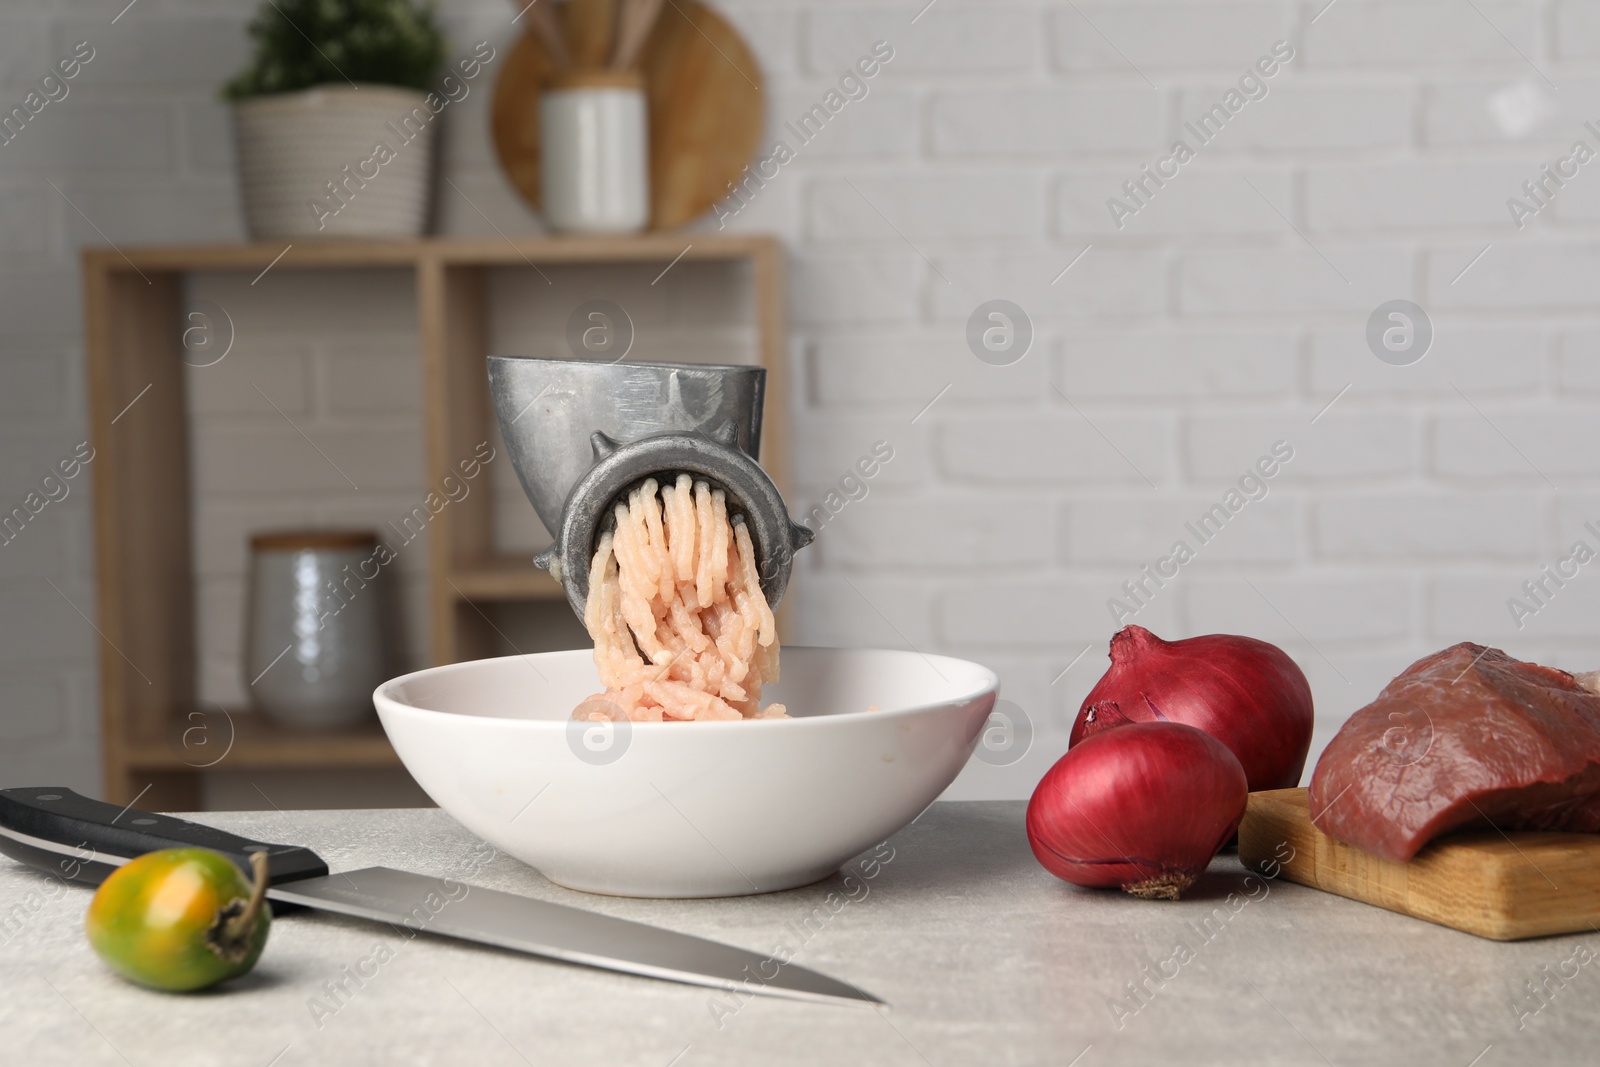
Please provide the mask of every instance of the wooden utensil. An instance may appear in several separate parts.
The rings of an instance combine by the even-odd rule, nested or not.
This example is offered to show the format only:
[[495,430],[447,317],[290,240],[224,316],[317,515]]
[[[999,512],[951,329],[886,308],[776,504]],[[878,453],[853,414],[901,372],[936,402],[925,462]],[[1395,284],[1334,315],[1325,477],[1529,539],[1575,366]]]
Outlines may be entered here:
[[576,66],[580,68],[597,68],[605,66],[614,46],[618,20],[617,0],[567,0],[564,6],[565,35]]
[[[661,7],[637,58],[649,105],[651,230],[678,227],[701,215],[730,191],[755,153],[765,116],[761,74],[749,47],[729,23],[699,0],[677,0]],[[501,165],[524,199],[536,209],[540,206],[539,95],[559,74],[539,36],[527,32],[510,50],[499,73],[491,127]],[[570,0],[566,6],[568,45],[575,66],[602,66],[612,46],[612,22],[607,0]]]
[[[559,69],[566,70],[571,66],[571,58],[559,23],[553,8],[554,0],[536,0],[526,10],[531,32],[537,35],[547,53]],[[513,0],[514,7],[518,0]]]
[[1284,879],[1491,939],[1504,941],[1575,932],[1592,932],[1600,923],[1600,834],[1484,831],[1449,835],[1430,843],[1407,864],[1385,860],[1325,835],[1312,824],[1306,789],[1289,789],[1252,793],[1239,834],[1239,858],[1252,870],[1270,873],[1280,864]]
[[614,69],[628,69],[634,65],[660,13],[662,0],[622,0],[616,48],[612,56],[611,64]]

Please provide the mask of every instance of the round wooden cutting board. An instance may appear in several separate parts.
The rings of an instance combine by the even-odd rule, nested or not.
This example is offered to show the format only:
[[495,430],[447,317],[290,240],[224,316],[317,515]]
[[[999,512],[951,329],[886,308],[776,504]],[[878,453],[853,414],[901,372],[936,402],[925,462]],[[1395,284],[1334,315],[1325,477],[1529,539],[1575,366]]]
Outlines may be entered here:
[[[704,213],[728,192],[756,151],[764,120],[762,78],[750,49],[732,26],[710,8],[696,0],[671,0],[663,6],[640,59],[649,107],[651,230],[679,227]],[[491,128],[500,162],[515,187],[535,210],[540,207],[539,95],[555,78],[556,70],[539,39],[525,32],[507,57],[496,87]],[[578,67],[601,66],[609,48],[609,32],[596,32],[592,17],[596,6],[588,0],[574,0],[563,6],[569,46]]]

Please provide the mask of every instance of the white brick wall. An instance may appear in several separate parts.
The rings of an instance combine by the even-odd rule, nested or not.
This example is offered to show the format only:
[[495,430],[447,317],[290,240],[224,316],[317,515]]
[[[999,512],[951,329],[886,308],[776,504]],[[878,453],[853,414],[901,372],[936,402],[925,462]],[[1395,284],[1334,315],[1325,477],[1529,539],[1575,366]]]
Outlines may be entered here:
[[1075,155],[1150,150],[1162,147],[1162,100],[1141,88],[1106,87],[975,90],[936,93],[931,100],[931,136],[934,153],[956,157],[1005,155],[1036,158],[1058,158],[1067,152]]
[[927,168],[871,174],[854,180],[822,178],[812,183],[808,207],[810,238],[830,243],[869,242],[885,244],[902,240],[897,230],[910,239],[1024,239],[1042,230],[1044,216],[1042,183],[1037,176],[999,172],[969,173],[951,166],[936,171]]
[[[1167,555],[1177,539],[1195,540],[1182,529],[1217,503],[1217,496],[1100,495],[1087,493],[1075,496],[1062,510],[1061,560],[1069,569],[1100,565],[1122,569],[1131,579],[1141,566]],[[1290,565],[1304,557],[1302,508],[1299,501],[1269,496],[1248,506],[1249,521],[1233,524],[1202,551],[1206,564],[1224,561],[1243,564]]]
[[1062,179],[1057,188],[1058,227],[1062,233],[1107,236],[1122,233],[1128,236],[1209,235],[1275,235],[1284,229],[1282,218],[1271,205],[1286,211],[1292,200],[1289,170],[1238,169],[1224,165],[1210,171],[1183,174],[1174,181],[1173,193],[1181,185],[1182,195],[1165,195],[1159,191],[1148,207],[1131,220],[1123,216],[1120,228],[1105,204],[1109,194],[1121,195],[1121,183],[1140,177],[1114,168],[1081,171]]
[[1306,186],[1309,226],[1322,231],[1351,229],[1405,231],[1425,227],[1489,227],[1504,223],[1510,217],[1503,200],[1530,176],[1525,165],[1514,161],[1476,164],[1452,161],[1444,162],[1341,166],[1330,165],[1308,175]]
[[1063,340],[1054,383],[1071,396],[1093,399],[1163,399],[1288,396],[1295,388],[1294,334],[1286,332],[1268,333],[1220,332],[1192,329],[1069,335]]
[[1393,67],[1445,65],[1499,66],[1508,68],[1519,61],[1507,42],[1528,55],[1539,49],[1542,3],[1477,3],[1481,16],[1463,20],[1459,7],[1448,1],[1380,0],[1349,5],[1342,18],[1319,20],[1316,30],[1305,34],[1306,56],[1310,64],[1334,66]]
[[1051,27],[1054,59],[1058,70],[1075,73],[1100,72],[1125,72],[1129,61],[1142,70],[1200,67],[1242,68],[1254,62],[1264,44],[1288,36],[1293,24],[1293,8],[1276,2],[1154,3],[1140,2],[1084,3],[1054,13]]
[[[1600,572],[1586,572],[1519,630],[1504,603],[1600,516],[1600,166],[1588,165],[1525,230],[1516,230],[1504,203],[1600,116],[1600,16],[1589,0],[1338,0],[1099,0],[1074,4],[940,0],[912,23],[918,4],[719,0],[756,49],[766,75],[770,140],[880,38],[896,57],[729,227],[779,233],[790,249],[794,443],[796,512],[806,511],[876,439],[893,441],[897,456],[801,557],[792,590],[797,637],[808,642],[911,645],[990,661],[1039,729],[1033,753],[1012,769],[973,767],[957,795],[1022,795],[1063,746],[1073,711],[1102,668],[1111,597],[1280,438],[1296,447],[1295,459],[1137,618],[1164,635],[1236,629],[1283,643],[1308,671],[1319,699],[1318,745],[1405,663],[1450,641],[1474,637],[1559,666],[1594,668],[1600,627]],[[142,0],[114,26],[95,4],[16,0],[0,16],[0,106],[17,103],[55,55],[85,37],[98,51],[65,100],[50,104],[0,156],[0,502],[9,506],[84,435],[77,248],[90,241],[230,240],[240,236],[227,125],[215,86],[242,62],[250,1]],[[233,275],[204,279],[195,289],[235,313],[240,344],[221,366],[194,373],[205,692],[234,697],[244,534],[265,523],[383,520],[422,492],[417,413],[410,287],[380,272],[335,294],[316,274],[275,273],[266,292]],[[95,789],[94,635],[74,609],[93,606],[86,482],[0,553],[0,780],[43,775]],[[749,350],[742,280],[678,268],[657,288],[629,271],[572,271],[566,294],[614,298],[635,316],[643,356],[734,359]],[[487,85],[449,115],[446,172],[473,203],[444,187],[436,213],[447,234],[537,233],[539,224],[499,176],[486,133]],[[1280,37],[1296,58],[1120,230],[1105,205]],[[559,350],[564,308],[524,271],[496,276],[497,351]],[[1410,368],[1379,363],[1363,340],[1368,314],[1395,297],[1417,300],[1434,318],[1433,350]],[[1009,368],[982,364],[965,348],[965,321],[979,303],[1000,297],[1022,305],[1036,330],[1030,354]],[[510,10],[499,0],[442,0],[456,42],[508,42]],[[541,533],[505,468],[494,470],[502,544],[531,549]],[[254,380],[363,487],[359,496],[260,401]],[[421,553],[402,566],[415,616]]]

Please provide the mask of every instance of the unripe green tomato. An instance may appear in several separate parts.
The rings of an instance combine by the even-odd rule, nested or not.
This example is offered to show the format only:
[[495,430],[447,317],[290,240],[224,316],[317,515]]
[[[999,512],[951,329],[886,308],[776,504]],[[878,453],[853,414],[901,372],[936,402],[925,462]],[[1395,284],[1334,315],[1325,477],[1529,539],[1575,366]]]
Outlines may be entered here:
[[194,991],[246,973],[255,965],[265,945],[270,927],[270,910],[265,901],[265,856],[254,857],[259,891],[236,865],[217,852],[196,848],[180,848],[147,853],[118,868],[98,889],[86,914],[86,930],[93,949],[120,975],[144,985],[168,991]]

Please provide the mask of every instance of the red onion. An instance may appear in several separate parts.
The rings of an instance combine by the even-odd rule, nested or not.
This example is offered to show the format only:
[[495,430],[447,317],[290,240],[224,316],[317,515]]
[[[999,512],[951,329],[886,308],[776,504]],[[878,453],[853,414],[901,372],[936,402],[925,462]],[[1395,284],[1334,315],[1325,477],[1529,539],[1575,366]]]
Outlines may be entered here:
[[1195,726],[1223,742],[1237,757],[1246,772],[1251,792],[1298,786],[1312,739],[1314,701],[1305,675],[1286,653],[1269,643],[1242,636],[1208,635],[1167,643],[1142,627],[1130,625],[1113,636],[1110,643],[1111,667],[1087,696],[1071,731],[1069,747],[1102,730],[1131,722],[1172,721]]
[[1244,813],[1248,792],[1245,774],[1237,758],[1221,742],[1196,728],[1176,723],[1141,723],[1103,732],[1072,747],[1044,776],[1031,797],[1026,816],[1027,835],[1035,855],[1044,867],[1062,879],[1086,887],[1119,887],[1141,898],[1175,900],[1192,885],[1220,848],[1234,836]]

